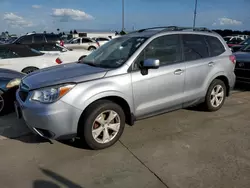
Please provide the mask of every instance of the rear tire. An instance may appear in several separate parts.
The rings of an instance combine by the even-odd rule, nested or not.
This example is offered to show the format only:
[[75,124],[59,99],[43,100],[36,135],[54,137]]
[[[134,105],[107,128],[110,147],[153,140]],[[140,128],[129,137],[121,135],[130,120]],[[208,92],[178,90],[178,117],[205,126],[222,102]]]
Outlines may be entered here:
[[125,124],[125,116],[124,112],[121,107],[117,104],[107,100],[101,100],[94,103],[86,109],[86,111],[80,120],[79,125],[79,135],[82,140],[92,149],[97,150],[107,148],[111,146],[117,142],[122,134],[124,130]]
[[92,51],[96,50],[96,47],[92,46],[91,45],[88,49],[88,51]]
[[79,61],[81,61],[84,57],[85,59],[86,55],[81,56],[78,60]]
[[24,73],[28,74],[40,69],[36,68],[37,67],[28,67],[26,68],[25,68],[21,71]]
[[210,112],[219,110],[223,105],[225,101],[226,95],[227,90],[225,84],[222,80],[216,79],[210,84],[210,85],[207,92],[205,100],[204,105],[205,110],[210,111]]

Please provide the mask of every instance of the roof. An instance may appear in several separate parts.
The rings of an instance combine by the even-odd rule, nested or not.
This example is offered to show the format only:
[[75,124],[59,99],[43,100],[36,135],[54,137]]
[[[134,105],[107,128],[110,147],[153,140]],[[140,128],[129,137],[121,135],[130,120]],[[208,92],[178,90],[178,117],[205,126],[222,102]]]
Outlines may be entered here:
[[128,33],[127,35],[123,35],[125,36],[129,35],[127,36],[144,37],[150,37],[157,34],[168,33],[188,33],[202,34],[213,35],[219,36],[218,34],[206,28],[197,28],[187,27],[169,26],[165,26],[163,27],[155,27],[143,29]]

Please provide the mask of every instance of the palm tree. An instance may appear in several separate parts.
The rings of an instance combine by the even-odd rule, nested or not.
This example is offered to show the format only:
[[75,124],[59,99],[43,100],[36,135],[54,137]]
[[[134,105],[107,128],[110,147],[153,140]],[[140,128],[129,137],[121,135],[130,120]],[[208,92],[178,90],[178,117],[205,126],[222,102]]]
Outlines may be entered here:
[[57,30],[58,34],[60,30],[58,27]]

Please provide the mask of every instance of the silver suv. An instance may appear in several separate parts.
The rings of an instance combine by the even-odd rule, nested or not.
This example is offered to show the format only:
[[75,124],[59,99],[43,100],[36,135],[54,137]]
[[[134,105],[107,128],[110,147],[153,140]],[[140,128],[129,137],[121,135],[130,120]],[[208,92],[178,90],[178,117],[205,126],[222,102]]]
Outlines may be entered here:
[[60,139],[81,138],[91,149],[102,149],[111,146],[119,139],[123,132],[126,123],[132,125],[137,120],[170,111],[201,104],[209,111],[215,111],[221,108],[235,82],[234,68],[235,64],[235,58],[225,42],[219,35],[206,29],[173,27],[164,27],[160,28],[150,28],[137,31],[115,39],[105,44],[79,62],[42,69],[23,78],[17,94],[16,110],[18,117],[23,117],[28,127],[36,134],[49,139]]

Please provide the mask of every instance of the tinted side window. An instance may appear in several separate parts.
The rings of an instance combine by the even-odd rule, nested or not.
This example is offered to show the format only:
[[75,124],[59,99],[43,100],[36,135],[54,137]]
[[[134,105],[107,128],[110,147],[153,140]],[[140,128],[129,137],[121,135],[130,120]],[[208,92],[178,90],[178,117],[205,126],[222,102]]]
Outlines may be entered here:
[[202,35],[188,34],[184,34],[182,38],[183,38],[184,55],[185,61],[189,61],[196,60],[209,57],[208,48],[207,44],[205,41],[205,37]]
[[45,37],[48,43],[56,42],[56,41],[60,40],[60,37],[58,35],[48,34],[46,35],[45,36]]
[[34,43],[44,43],[45,42],[44,35],[34,35],[34,39],[33,37],[34,41]]
[[180,39],[179,35],[167,35],[155,39],[147,46],[139,56],[136,61],[133,68],[135,70],[139,69],[139,68],[142,64],[144,60],[149,59],[158,59],[160,60],[160,64],[163,65],[171,64],[180,62],[182,60],[181,51]]
[[100,41],[110,41],[108,39],[104,38],[98,38],[95,40]]
[[210,54],[211,57],[219,55],[225,52],[225,49],[223,45],[218,38],[210,36],[207,36],[205,37],[209,46]]
[[33,40],[33,35],[28,35],[24,36],[17,41],[18,43],[23,44],[31,44]]
[[82,43],[88,43],[92,42],[92,41],[88,39],[82,38]]
[[71,40],[71,44],[80,44],[80,39],[76,39],[72,41]]

